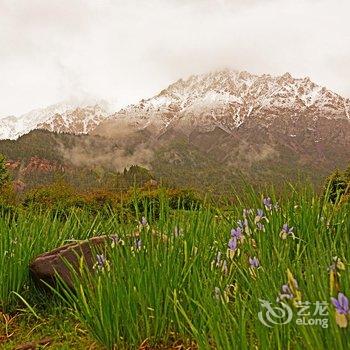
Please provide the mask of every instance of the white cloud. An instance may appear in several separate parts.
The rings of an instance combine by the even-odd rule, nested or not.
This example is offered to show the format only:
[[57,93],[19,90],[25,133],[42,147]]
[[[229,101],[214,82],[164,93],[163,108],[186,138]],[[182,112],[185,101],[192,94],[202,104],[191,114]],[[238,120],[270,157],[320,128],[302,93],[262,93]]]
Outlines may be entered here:
[[168,0],[130,1],[94,0],[87,1],[69,0],[0,0],[0,115],[17,114],[75,96],[79,97],[86,96],[116,100],[121,106],[155,94],[178,78],[223,67],[228,67],[259,73],[282,74],[289,70],[294,76],[310,76],[314,81],[350,97],[350,87],[348,80],[350,73],[350,30],[347,23],[350,10],[350,2],[346,0],[237,0]]

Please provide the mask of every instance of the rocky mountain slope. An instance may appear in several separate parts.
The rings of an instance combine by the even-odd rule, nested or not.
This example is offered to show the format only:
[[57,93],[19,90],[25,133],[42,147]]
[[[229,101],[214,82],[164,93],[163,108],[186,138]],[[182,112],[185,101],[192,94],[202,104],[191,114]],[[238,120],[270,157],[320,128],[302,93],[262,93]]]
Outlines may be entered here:
[[[314,183],[321,183],[325,177],[337,167],[342,168],[350,164],[350,100],[312,82],[309,78],[297,79],[288,74],[277,77],[266,75],[259,76],[243,72],[224,70],[208,74],[193,76],[186,80],[179,80],[152,98],[127,107],[108,117],[99,106],[71,109],[54,113],[37,122],[37,126],[52,131],[73,133],[69,135],[37,131],[21,137],[18,141],[0,141],[0,151],[16,162],[18,158],[39,156],[43,158],[66,163],[70,166],[102,167],[120,169],[135,164],[140,164],[151,169],[158,179],[164,179],[178,185],[226,190],[239,180],[240,176],[249,177],[256,184],[284,182],[288,180],[308,179]],[[88,134],[75,136],[82,133]]]
[[71,110],[67,110],[62,113],[56,113],[48,118],[37,126],[38,129],[43,129],[55,132],[63,133],[61,132],[76,134],[87,134],[92,131],[103,121],[107,119],[108,115],[105,109],[98,105],[93,106],[88,106],[84,108],[79,107]]
[[78,102],[63,102],[41,109],[37,109],[18,117],[12,116],[0,118],[0,139],[16,139],[22,135],[26,134],[32,130],[37,129],[45,129],[56,132],[66,132],[76,134],[85,134],[91,131],[108,116],[106,109],[102,106],[98,104],[91,106]]
[[287,117],[293,117],[297,119],[302,114],[316,122],[321,117],[350,121],[350,100],[342,97],[323,87],[317,85],[308,78],[296,79],[287,73],[283,76],[275,77],[268,75],[259,76],[243,72],[225,70],[207,74],[191,76],[188,80],[180,80],[171,85],[156,96],[126,108],[111,116],[116,122],[123,120],[139,128],[154,128],[159,134],[170,128],[181,128],[185,131],[190,132],[195,129],[205,132],[219,128],[230,133],[253,120],[258,119],[260,125],[266,127]]
[[[336,167],[342,167],[350,162],[350,100],[312,82],[309,78],[295,79],[288,73],[278,77],[267,75],[258,76],[244,72],[226,70],[208,74],[193,76],[186,80],[179,80],[154,97],[123,109],[98,126],[93,133],[114,138],[113,130],[118,130],[126,125],[140,133],[140,139],[154,149],[160,160],[153,165],[162,176],[180,178],[187,173],[187,179],[193,174],[192,181],[202,181],[205,177],[210,184],[210,178],[220,177],[220,172],[225,174],[228,184],[232,173],[248,175],[253,175],[256,181],[295,179],[307,177],[313,181],[318,181]],[[202,177],[198,180],[199,172]]]

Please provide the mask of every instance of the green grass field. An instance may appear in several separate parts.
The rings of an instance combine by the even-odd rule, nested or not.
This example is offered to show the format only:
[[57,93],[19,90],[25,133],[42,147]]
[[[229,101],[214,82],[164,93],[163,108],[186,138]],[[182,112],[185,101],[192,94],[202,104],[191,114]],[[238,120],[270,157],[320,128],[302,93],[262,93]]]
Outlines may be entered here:
[[[141,208],[135,207],[136,215],[125,215],[106,208],[96,215],[83,210],[71,210],[68,217],[54,214],[51,210],[39,211],[28,208],[3,212],[0,218],[0,349],[12,349],[24,343],[50,338],[50,349],[295,349],[348,349],[350,332],[347,322],[350,316],[346,301],[340,293],[341,304],[336,309],[330,300],[340,292],[350,297],[350,204],[331,204],[308,189],[297,191],[291,189],[282,197],[263,202],[264,196],[252,192],[234,204],[219,207],[212,203],[191,210],[171,209],[166,195],[157,202],[144,202]],[[50,293],[39,290],[29,278],[28,264],[34,257],[69,241],[105,234],[117,234],[121,241],[104,251],[106,260],[96,258],[96,268],[91,272],[83,270],[75,279],[75,292],[62,288]],[[133,234],[139,227],[141,234],[140,239],[134,239]]]

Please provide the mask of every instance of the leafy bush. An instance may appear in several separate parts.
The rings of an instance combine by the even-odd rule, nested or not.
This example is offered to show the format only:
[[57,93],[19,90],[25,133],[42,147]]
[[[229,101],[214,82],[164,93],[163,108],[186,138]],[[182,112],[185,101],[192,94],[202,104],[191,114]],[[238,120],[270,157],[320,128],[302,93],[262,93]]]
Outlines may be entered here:
[[39,205],[51,208],[63,208],[77,206],[75,207],[80,207],[83,202],[82,198],[75,190],[72,186],[67,183],[63,181],[59,181],[47,186],[43,186],[32,190],[26,193],[23,203],[26,206],[35,205]]
[[178,209],[191,210],[198,209],[204,202],[195,191],[183,189],[182,190],[161,188],[147,189],[134,188],[126,192],[119,192],[106,189],[96,189],[88,191],[77,192],[71,185],[66,182],[61,180],[50,185],[44,186],[30,190],[24,196],[22,202],[25,207],[50,208],[55,210],[63,215],[65,212],[69,213],[73,208],[83,209],[93,214],[103,211],[104,207],[120,212],[128,213],[134,216],[151,210],[153,217],[159,217],[160,205],[161,202],[166,202],[168,207],[173,210]]
[[9,178],[9,174],[6,168],[5,161],[5,157],[1,155],[0,156],[0,188],[7,182]]
[[344,201],[345,198],[349,198],[350,192],[350,167],[343,172],[336,170],[327,178],[325,188],[325,194],[328,199],[333,203],[339,202],[340,201]]

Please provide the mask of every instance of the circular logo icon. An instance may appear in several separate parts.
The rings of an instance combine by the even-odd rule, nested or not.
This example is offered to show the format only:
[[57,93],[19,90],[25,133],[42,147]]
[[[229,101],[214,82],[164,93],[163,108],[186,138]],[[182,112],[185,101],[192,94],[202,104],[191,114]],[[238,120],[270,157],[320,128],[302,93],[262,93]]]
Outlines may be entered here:
[[286,304],[282,303],[277,306],[272,306],[270,302],[265,300],[259,299],[261,306],[264,309],[258,313],[258,317],[261,323],[270,328],[274,325],[280,325],[287,324],[291,321],[293,316],[293,312],[291,308]]

